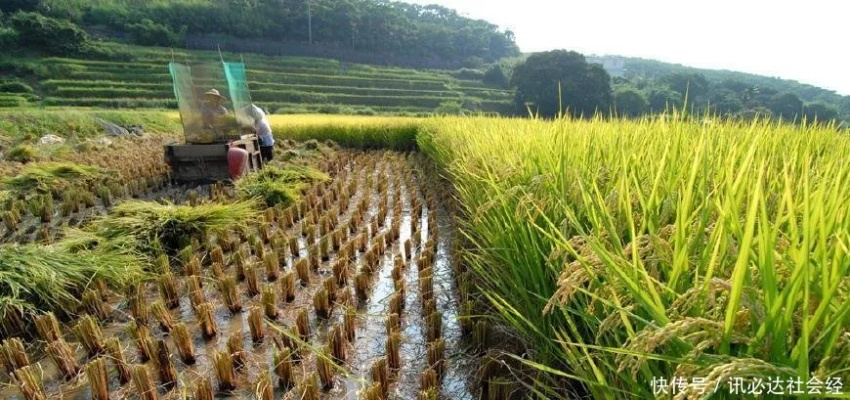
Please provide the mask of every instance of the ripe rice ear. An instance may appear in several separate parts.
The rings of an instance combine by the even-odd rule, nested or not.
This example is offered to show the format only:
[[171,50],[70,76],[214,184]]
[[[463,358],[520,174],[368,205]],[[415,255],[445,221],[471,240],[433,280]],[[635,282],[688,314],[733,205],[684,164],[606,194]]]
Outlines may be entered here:
[[300,400],[320,400],[320,395],[317,382],[318,380],[317,374],[314,372],[304,377],[298,384],[296,388]]

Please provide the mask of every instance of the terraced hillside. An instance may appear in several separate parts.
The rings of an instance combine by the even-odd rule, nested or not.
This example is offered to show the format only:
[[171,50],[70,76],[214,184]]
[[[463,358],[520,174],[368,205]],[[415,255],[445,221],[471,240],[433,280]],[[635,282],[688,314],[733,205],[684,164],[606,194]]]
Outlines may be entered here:
[[[266,108],[283,113],[307,112],[392,113],[428,113],[441,110],[451,111],[461,109],[478,112],[503,113],[510,109],[511,92],[491,87],[477,80],[459,79],[460,72],[430,70],[426,71],[343,63],[335,60],[306,58],[223,54],[225,61],[245,60],[254,101]],[[167,67],[173,56],[177,62],[212,62],[220,60],[218,52],[178,52],[140,47],[131,49],[132,60],[122,62],[60,58],[18,59],[0,63],[0,75],[9,74],[28,80],[33,89],[31,94],[0,94],[5,100],[0,102],[0,106],[24,106],[28,105],[127,108],[177,108]]]

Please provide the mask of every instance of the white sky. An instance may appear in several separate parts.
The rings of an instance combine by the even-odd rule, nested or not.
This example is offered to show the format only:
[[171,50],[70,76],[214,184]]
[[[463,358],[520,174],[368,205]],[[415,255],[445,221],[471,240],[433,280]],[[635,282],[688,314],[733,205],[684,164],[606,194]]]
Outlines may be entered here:
[[771,1],[761,0],[717,0],[711,1],[667,0],[402,0],[410,3],[443,5],[469,17],[486,20],[515,32],[518,45],[524,53],[562,48],[587,54],[641,57],[708,69],[727,69],[795,80],[833,90],[843,95],[850,94],[850,1],[842,0]]

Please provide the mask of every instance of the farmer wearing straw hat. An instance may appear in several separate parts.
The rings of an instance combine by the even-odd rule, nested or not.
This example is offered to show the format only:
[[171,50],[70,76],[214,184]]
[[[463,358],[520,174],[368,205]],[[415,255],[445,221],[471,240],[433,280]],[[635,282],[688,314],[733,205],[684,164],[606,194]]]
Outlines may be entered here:
[[205,128],[213,129],[217,127],[224,116],[226,116],[228,112],[223,104],[226,102],[226,98],[220,95],[219,91],[215,89],[212,89],[202,94],[202,101],[201,110],[203,123]]

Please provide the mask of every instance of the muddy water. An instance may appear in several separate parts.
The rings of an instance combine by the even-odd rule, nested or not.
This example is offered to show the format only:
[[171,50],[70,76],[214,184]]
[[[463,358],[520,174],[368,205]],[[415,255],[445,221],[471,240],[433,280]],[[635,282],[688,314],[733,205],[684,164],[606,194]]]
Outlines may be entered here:
[[[399,170],[413,167],[405,156],[391,153],[356,153],[348,164],[345,185],[352,179],[356,181],[356,191],[352,196],[348,207],[340,216],[339,226],[346,226],[362,198],[369,199],[368,213],[363,216],[363,223],[350,238],[355,238],[378,212],[378,204],[383,195],[390,196],[388,216],[377,233],[388,232],[393,222],[392,203],[400,196],[402,204],[400,238],[388,246],[373,277],[370,295],[366,301],[355,301],[359,315],[354,342],[348,344],[347,358],[337,371],[333,389],[322,392],[322,399],[357,399],[359,391],[371,382],[370,369],[375,360],[386,356],[386,319],[390,296],[395,292],[391,275],[395,257],[403,253],[403,243],[410,238],[413,248],[403,273],[406,289],[404,313],[402,317],[401,369],[391,376],[390,399],[415,399],[419,389],[419,376],[427,366],[425,326],[419,294],[417,258],[434,230],[439,231],[434,267],[434,294],[438,309],[443,314],[443,336],[446,341],[446,372],[440,386],[440,399],[473,399],[468,381],[472,367],[463,353],[460,343],[460,329],[457,322],[458,304],[452,273],[452,221],[441,207],[429,209],[418,179],[414,174],[414,187],[408,187],[408,181],[400,177]],[[163,331],[151,316],[151,331],[154,339],[162,339],[167,343],[179,376],[177,389],[167,393],[160,387],[160,398],[179,398],[193,393],[199,377],[209,377],[215,389],[217,385],[212,359],[215,352],[226,350],[227,338],[239,334],[247,356],[245,367],[236,372],[238,391],[217,398],[254,398],[255,383],[263,370],[272,371],[273,337],[294,326],[297,312],[305,307],[310,317],[311,337],[302,361],[294,366],[296,381],[316,370],[313,349],[318,350],[326,346],[328,331],[333,324],[342,322],[344,310],[337,305],[328,319],[317,319],[311,300],[325,277],[332,276],[331,267],[336,260],[336,253],[311,275],[311,285],[297,287],[295,300],[288,304],[278,298],[279,317],[273,321],[266,320],[266,339],[258,344],[251,340],[248,322],[248,308],[260,305],[260,295],[249,299],[245,294],[245,283],[239,283],[243,312],[232,314],[224,304],[209,270],[205,270],[204,299],[213,304],[218,335],[209,341],[203,338],[184,286],[181,290],[180,308],[171,311],[175,323],[184,322],[193,334],[196,362],[190,366],[182,363],[170,335]],[[91,396],[85,374],[69,382],[62,382],[52,362],[46,359],[38,362],[43,368],[45,385],[49,398],[87,399]],[[130,364],[140,363],[136,347],[126,330],[126,302],[118,300],[113,322],[104,327],[105,337],[118,336],[122,340],[125,356]],[[281,234],[298,238],[299,252],[281,257],[282,274],[291,269],[299,258],[307,257],[311,245],[301,233],[307,222],[301,220]],[[115,373],[110,365],[111,398],[137,398],[132,383],[120,388]],[[367,192],[366,180],[370,174],[375,181],[382,177],[388,181],[386,193],[381,195],[374,184]],[[165,188],[158,194],[177,202],[185,199],[177,188]],[[274,398],[300,398],[297,391],[275,387]],[[412,215],[412,196],[416,196],[423,205],[423,215]],[[16,388],[0,389],[0,398],[20,398]],[[156,284],[147,287],[151,304],[159,298]],[[257,270],[262,285],[271,284],[279,289],[279,282],[266,282],[264,269]],[[413,217],[419,220],[420,236],[414,238],[411,223]],[[159,381],[152,362],[147,362],[153,382]],[[363,255],[357,251],[352,267],[361,265]],[[431,214],[436,214],[437,227],[427,225]],[[208,189],[196,188],[201,198],[208,197]],[[235,267],[227,264],[224,273],[233,274]],[[73,336],[66,335],[66,340],[75,345]],[[78,360],[85,360],[78,345]],[[357,273],[352,269],[350,282]]]

